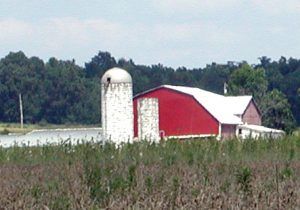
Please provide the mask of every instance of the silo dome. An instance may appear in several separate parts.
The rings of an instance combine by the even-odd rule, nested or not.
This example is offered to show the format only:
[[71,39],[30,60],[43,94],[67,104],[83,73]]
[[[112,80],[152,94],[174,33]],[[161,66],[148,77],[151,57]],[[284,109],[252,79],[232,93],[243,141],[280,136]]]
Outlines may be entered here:
[[106,71],[102,77],[101,82],[102,84],[113,83],[132,83],[132,79],[130,75],[126,70],[120,68],[114,67],[116,68],[112,68]]

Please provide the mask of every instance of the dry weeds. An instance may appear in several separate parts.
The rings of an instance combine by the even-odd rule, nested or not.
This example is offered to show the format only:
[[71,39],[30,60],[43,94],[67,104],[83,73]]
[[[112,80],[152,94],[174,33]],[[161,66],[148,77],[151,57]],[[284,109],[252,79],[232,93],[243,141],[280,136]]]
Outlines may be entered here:
[[276,142],[266,141],[260,142],[242,143],[235,140],[223,143],[206,141],[189,143],[164,143],[157,145],[142,143],[131,145],[126,145],[120,149],[115,149],[112,145],[102,146],[95,144],[85,144],[77,146],[66,144],[55,147],[49,146],[34,148],[22,148],[0,149],[0,209],[154,209],[295,209],[300,208],[300,163],[299,159],[300,139],[285,139]]

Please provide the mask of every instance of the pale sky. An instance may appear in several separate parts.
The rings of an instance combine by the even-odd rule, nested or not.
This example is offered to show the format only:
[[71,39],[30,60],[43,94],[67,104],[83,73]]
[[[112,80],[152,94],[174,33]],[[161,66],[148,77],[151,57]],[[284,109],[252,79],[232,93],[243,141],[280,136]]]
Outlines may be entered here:
[[259,63],[257,58],[265,55],[277,61],[282,56],[300,58],[300,0],[147,0],[46,0],[0,0],[0,57],[2,58],[10,52],[22,50],[28,56],[37,56],[47,61],[51,56],[60,59],[75,59],[77,64],[82,66],[101,50],[110,52],[116,58],[131,58],[135,63],[148,65],[160,63],[176,68],[180,66],[191,68],[203,67],[211,62],[224,63],[228,61],[240,61],[245,60],[251,63]]

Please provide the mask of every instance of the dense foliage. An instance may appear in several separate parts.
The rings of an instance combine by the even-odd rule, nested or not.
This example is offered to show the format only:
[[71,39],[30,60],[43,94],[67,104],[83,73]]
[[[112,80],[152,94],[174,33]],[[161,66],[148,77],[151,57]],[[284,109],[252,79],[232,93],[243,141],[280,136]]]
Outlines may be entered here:
[[[160,64],[149,66],[135,64],[132,60],[116,59],[107,52],[100,52],[82,67],[76,65],[75,61],[64,61],[51,58],[46,62],[36,57],[27,58],[23,52],[10,53],[0,60],[0,122],[19,122],[19,108],[18,95],[22,94],[24,110],[24,118],[26,123],[47,123],[62,124],[70,123],[91,124],[100,123],[100,76],[108,69],[115,66],[121,67],[129,71],[133,78],[134,94],[164,84],[181,85],[197,87],[218,93],[223,93],[224,82],[229,83],[229,94],[253,94],[264,115],[266,125],[282,128],[293,127],[293,118],[300,124],[300,60],[292,58],[288,59],[283,57],[276,61],[272,61],[266,57],[261,57],[259,64],[251,66],[244,62],[238,63],[230,62],[221,65],[214,63],[203,68],[188,69],[182,66],[177,69],[166,67]],[[274,124],[271,115],[276,118]],[[274,96],[276,100],[270,101]],[[272,109],[266,108],[272,105]]]
[[67,142],[57,146],[25,147],[0,148],[0,208],[15,209],[199,209],[199,206],[203,209],[297,209],[300,205],[299,195],[300,191],[300,138],[288,136],[284,139],[278,140],[248,140],[241,142],[235,139],[222,142],[213,139],[182,142],[167,141],[156,144],[145,142],[124,145],[119,149],[110,144],[102,145],[94,143],[87,143],[76,145],[72,145]]
[[243,64],[241,67],[233,71],[230,77],[228,86],[230,95],[253,95],[254,98],[261,113],[262,119],[262,123],[266,126],[274,128],[278,128],[286,130],[288,133],[292,132],[295,126],[294,119],[291,110],[290,105],[287,99],[285,94],[278,90],[279,89],[268,90],[268,83],[264,68],[258,68],[254,69],[247,64]]

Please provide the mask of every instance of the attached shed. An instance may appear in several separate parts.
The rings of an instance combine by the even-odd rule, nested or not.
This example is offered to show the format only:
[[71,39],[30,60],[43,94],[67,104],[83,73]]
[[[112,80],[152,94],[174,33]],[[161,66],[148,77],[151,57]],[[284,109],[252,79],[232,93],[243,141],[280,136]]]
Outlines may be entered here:
[[283,137],[285,134],[285,132],[281,130],[269,128],[263,126],[257,125],[252,125],[244,124],[242,125],[238,125],[237,130],[237,136],[241,139],[245,139],[250,138],[254,139],[265,138],[270,138],[277,139]]
[[[176,137],[180,138],[204,136],[216,136],[220,138],[227,138],[235,135],[237,125],[243,124],[243,120],[248,121],[257,118],[256,122],[260,124],[260,114],[251,96],[245,96],[227,97],[197,88],[178,86],[165,85],[140,93],[134,97],[134,133],[135,137],[138,137],[138,120],[137,103],[139,99],[146,98],[157,98],[159,106],[159,129],[162,136],[167,137]],[[251,108],[249,115],[248,113],[248,108]]]

